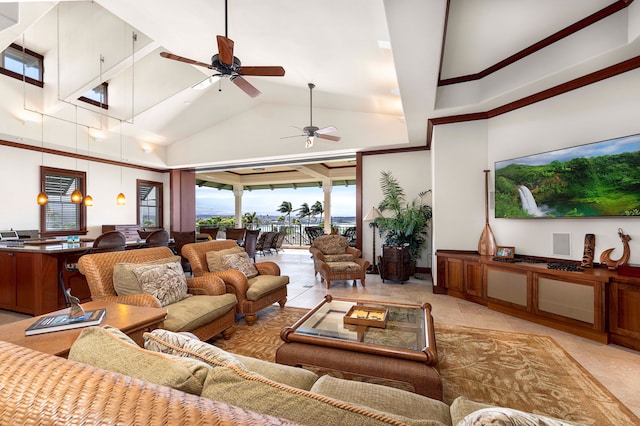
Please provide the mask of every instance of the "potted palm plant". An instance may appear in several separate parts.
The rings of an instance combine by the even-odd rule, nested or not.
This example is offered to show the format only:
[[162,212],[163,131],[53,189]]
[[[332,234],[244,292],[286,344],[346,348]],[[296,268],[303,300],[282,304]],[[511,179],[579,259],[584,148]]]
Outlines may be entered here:
[[379,229],[379,233],[387,247],[403,248],[407,251],[412,274],[415,270],[415,264],[427,240],[427,228],[432,216],[432,207],[424,203],[424,198],[431,190],[423,191],[419,193],[417,198],[407,203],[404,191],[394,176],[389,172],[384,171],[381,173],[380,184],[384,199],[378,204],[378,209],[383,215],[374,220],[374,225]]

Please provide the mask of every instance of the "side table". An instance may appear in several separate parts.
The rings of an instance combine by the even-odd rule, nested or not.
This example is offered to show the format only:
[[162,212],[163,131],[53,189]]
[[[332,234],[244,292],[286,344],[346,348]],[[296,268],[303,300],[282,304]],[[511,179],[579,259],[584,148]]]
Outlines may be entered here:
[[[81,305],[86,310],[90,310],[102,308],[106,308],[106,315],[101,325],[108,325],[118,328],[134,340],[138,345],[143,346],[143,333],[162,327],[168,311],[164,308],[141,307],[105,301],[91,301]],[[7,324],[0,326],[0,340],[6,341],[42,352],[66,358],[72,345],[83,329],[79,328],[34,335],[25,337],[25,329],[33,323],[39,317],[34,317]],[[59,314],[68,312],[69,308],[45,314],[46,315]]]

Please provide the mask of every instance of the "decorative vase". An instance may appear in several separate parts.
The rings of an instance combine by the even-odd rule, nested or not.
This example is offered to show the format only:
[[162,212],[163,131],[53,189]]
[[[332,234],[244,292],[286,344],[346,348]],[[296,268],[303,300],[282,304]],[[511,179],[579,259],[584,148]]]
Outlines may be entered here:
[[485,225],[480,237],[478,245],[478,253],[481,255],[488,255],[493,256],[496,254],[497,246],[494,234],[489,224],[488,210],[488,174],[491,170],[484,170],[485,176]]

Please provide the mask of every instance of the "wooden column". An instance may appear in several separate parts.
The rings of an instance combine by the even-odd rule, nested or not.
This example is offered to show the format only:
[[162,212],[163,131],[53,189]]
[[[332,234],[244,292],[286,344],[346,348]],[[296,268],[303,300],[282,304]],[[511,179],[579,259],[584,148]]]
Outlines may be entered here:
[[170,213],[171,217],[170,222],[170,229],[173,231],[194,231],[196,218],[195,209],[195,171],[191,170],[171,170],[170,175]]

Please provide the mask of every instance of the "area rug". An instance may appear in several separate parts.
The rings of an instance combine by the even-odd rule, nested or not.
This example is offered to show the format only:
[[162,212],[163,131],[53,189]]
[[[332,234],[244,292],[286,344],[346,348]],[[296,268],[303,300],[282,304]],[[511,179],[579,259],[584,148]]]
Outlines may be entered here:
[[[435,329],[439,359],[438,368],[443,380],[444,402],[449,404],[458,396],[463,395],[473,400],[498,405],[549,416],[589,425],[640,425],[640,420],[551,338],[546,336],[472,328],[437,323]],[[228,351],[275,362],[275,352],[282,342],[279,336],[281,328],[291,325],[308,310],[288,307],[281,309],[275,306],[266,309],[259,313],[258,321],[251,328],[241,319],[236,325],[236,332],[229,340],[217,339],[215,345]]]

